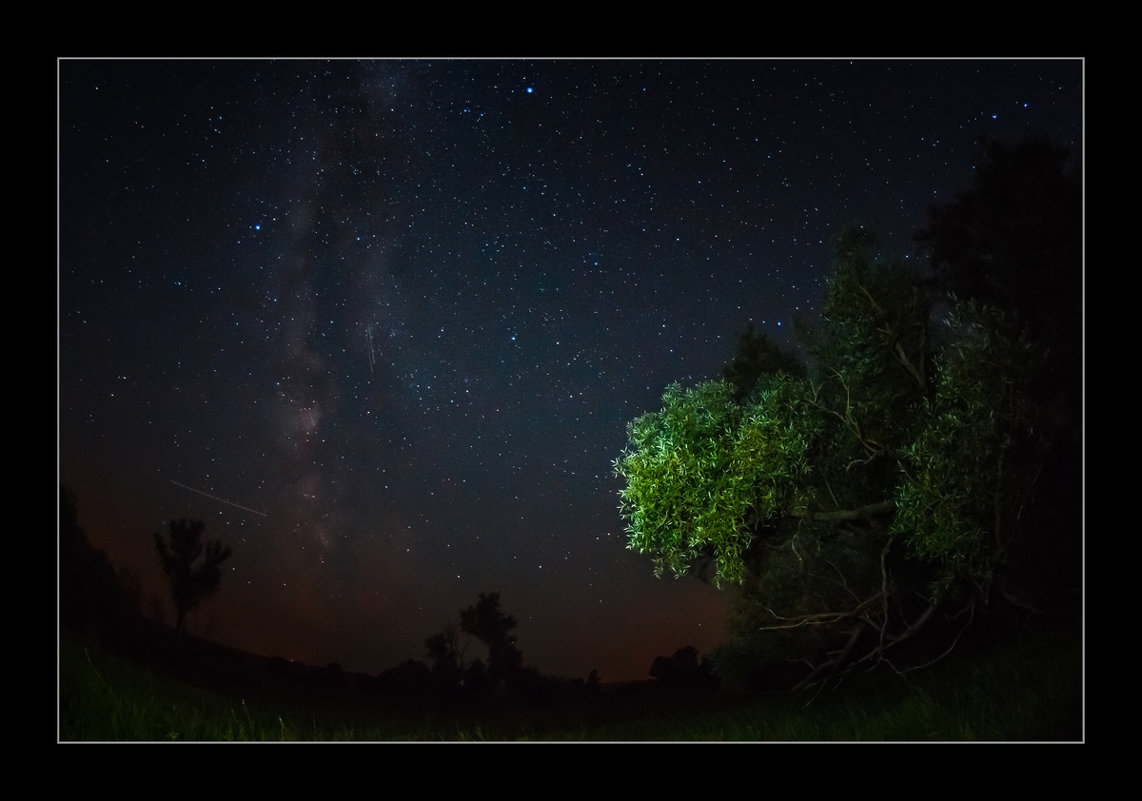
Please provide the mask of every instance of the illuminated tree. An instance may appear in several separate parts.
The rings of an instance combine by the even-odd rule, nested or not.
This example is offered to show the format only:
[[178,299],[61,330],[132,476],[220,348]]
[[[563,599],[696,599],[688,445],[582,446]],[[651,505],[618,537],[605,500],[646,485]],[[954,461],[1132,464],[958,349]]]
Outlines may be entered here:
[[[806,683],[882,659],[942,614],[969,621],[978,607],[989,603],[1004,569],[1010,544],[1022,534],[1020,513],[1031,498],[1052,434],[1051,408],[1032,392],[1044,357],[1010,318],[989,307],[953,302],[947,319],[933,328],[931,308],[913,272],[875,259],[875,240],[857,229],[841,236],[819,327],[806,335],[811,370],[797,371],[780,359],[769,359],[747,388],[724,380],[667,388],[659,411],[645,414],[628,425],[629,446],[613,466],[625,485],[619,495],[632,549],[651,557],[656,575],[700,575],[711,568],[715,584],[738,588],[732,626],[738,647],[789,657],[825,654],[811,661]],[[778,633],[797,634],[792,651],[783,653],[775,638]]]
[[183,632],[186,615],[219,589],[221,578],[220,566],[231,554],[231,549],[216,539],[203,543],[204,522],[189,520],[170,521],[169,544],[159,531],[154,536],[162,570],[167,576],[176,613],[176,631]]

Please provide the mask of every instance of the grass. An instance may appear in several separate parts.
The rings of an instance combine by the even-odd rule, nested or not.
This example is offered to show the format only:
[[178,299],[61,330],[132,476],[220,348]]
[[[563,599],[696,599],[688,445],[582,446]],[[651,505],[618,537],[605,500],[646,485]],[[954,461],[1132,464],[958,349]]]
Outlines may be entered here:
[[349,706],[264,692],[239,697],[196,685],[61,633],[58,737],[62,741],[215,741],[219,742],[396,741],[585,741],[602,742],[697,741],[835,742],[864,741],[1078,741],[1082,740],[1082,644],[1075,629],[1043,628],[982,653],[960,652],[904,681],[888,670],[853,678],[834,692],[809,696],[722,696],[629,702],[605,692],[594,704],[458,715],[387,709],[371,701]]
[[60,741],[117,741],[140,742],[173,741],[289,741],[381,739],[405,739],[404,730],[370,724],[367,729],[358,729],[351,715],[339,714],[284,697],[238,698],[181,680],[62,634],[60,655],[59,734]]

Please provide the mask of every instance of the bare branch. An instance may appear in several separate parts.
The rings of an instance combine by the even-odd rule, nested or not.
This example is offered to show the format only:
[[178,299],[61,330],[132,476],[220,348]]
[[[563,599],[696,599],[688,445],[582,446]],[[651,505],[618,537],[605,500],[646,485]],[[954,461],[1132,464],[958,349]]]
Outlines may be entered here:
[[805,509],[795,509],[789,512],[789,516],[806,519],[812,521],[829,522],[858,519],[864,519],[895,510],[894,501],[886,500],[847,510],[837,510],[826,512],[812,512]]
[[836,612],[826,612],[800,615],[789,617],[779,615],[770,608],[766,607],[766,611],[778,620],[789,621],[787,625],[762,626],[757,629],[761,631],[794,629],[812,625],[826,625],[848,620],[858,620],[867,623],[864,613],[865,609],[880,600],[880,592],[861,602],[851,610]]

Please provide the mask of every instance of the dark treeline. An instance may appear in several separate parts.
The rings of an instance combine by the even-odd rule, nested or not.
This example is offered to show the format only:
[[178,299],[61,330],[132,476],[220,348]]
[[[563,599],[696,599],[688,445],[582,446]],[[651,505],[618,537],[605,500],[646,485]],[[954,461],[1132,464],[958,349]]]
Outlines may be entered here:
[[140,588],[138,580],[125,569],[117,570],[104,552],[95,548],[78,522],[77,498],[71,490],[61,486],[58,536],[59,576],[59,623],[75,631],[96,634],[108,642],[121,644],[136,638],[141,631]]
[[[204,527],[200,521],[171,521],[168,538],[155,532],[156,565],[167,576],[177,621],[174,627],[141,612],[139,581],[126,570],[116,570],[108,556],[94,547],[78,522],[77,496],[66,487],[61,487],[59,546],[59,625],[92,643],[96,642],[155,667],[234,695],[273,691],[326,701],[341,698],[353,704],[370,699],[409,708],[457,712],[485,710],[521,703],[531,706],[601,697],[602,680],[596,669],[584,677],[547,676],[526,664],[515,638],[516,619],[501,608],[500,593],[480,593],[477,602],[458,611],[457,619],[424,640],[424,658],[410,658],[375,675],[344,670],[338,662],[313,666],[294,659],[249,654],[211,642],[187,631],[186,614],[221,586],[217,567],[231,552],[217,540],[204,540]],[[699,663],[696,649],[687,646],[671,657],[656,657],[648,669],[648,678],[668,687],[709,686],[713,678],[709,662]]]

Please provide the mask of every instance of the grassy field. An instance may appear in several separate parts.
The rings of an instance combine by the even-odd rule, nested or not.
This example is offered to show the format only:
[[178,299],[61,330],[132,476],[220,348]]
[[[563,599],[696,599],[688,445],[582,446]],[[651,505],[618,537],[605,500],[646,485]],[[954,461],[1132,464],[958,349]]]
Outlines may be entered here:
[[295,742],[318,741],[562,741],[585,742],[716,741],[816,742],[883,741],[1081,741],[1083,737],[1083,667],[1081,639],[1076,626],[1037,628],[985,652],[965,650],[904,681],[888,671],[857,677],[833,692],[816,696],[763,695],[739,697],[661,693],[652,688],[626,694],[607,690],[571,703],[501,707],[458,714],[400,708],[373,698],[346,699],[255,691],[237,695],[174,676],[62,633],[59,646],[59,741],[278,741]]

